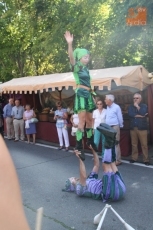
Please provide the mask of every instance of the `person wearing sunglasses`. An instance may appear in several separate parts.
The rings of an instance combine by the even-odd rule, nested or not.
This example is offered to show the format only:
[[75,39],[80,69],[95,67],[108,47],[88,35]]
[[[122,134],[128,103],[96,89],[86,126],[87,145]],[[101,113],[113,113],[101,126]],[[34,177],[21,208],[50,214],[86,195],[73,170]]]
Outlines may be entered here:
[[59,147],[58,149],[61,150],[63,149],[63,138],[64,136],[65,147],[65,151],[68,151],[69,145],[69,138],[67,128],[67,119],[68,117],[67,110],[62,108],[62,105],[60,101],[56,103],[57,109],[55,112],[54,120],[56,120],[56,125],[59,141],[60,146]]
[[94,142],[96,145],[98,150],[98,147],[100,142],[100,138],[102,142],[102,157],[104,153],[104,146],[105,138],[103,134],[98,131],[100,130],[97,130],[97,128],[100,124],[101,123],[105,123],[106,115],[106,110],[107,109],[103,108],[103,104],[102,100],[97,100],[96,105],[97,105],[97,109],[93,111],[93,121],[94,137]]
[[92,125],[92,113],[95,108],[95,104],[93,99],[93,95],[95,95],[91,87],[91,77],[88,68],[88,64],[90,60],[90,52],[86,49],[80,48],[76,48],[73,52],[72,42],[73,44],[73,34],[72,34],[68,31],[66,31],[64,35],[65,38],[68,45],[68,53],[70,61],[71,66],[76,83],[77,87],[75,91],[74,113],[78,114],[79,118],[78,131],[77,129],[76,136],[76,148],[74,148],[78,150],[82,153],[78,156],[80,156],[82,160],[85,160],[85,156],[83,148],[82,141],[84,133],[84,127],[86,127],[85,129],[87,136],[87,145],[89,146],[91,145],[97,152],[96,144],[95,146],[94,139]]
[[134,163],[137,161],[138,157],[138,140],[139,140],[141,145],[143,156],[143,160],[144,164],[148,166],[149,165],[148,148],[147,134],[148,126],[147,121],[148,109],[147,105],[142,103],[141,102],[142,99],[141,94],[137,93],[133,95],[133,104],[129,106],[128,110],[128,114],[130,118],[130,130],[132,149],[132,158],[130,161],[130,163]]

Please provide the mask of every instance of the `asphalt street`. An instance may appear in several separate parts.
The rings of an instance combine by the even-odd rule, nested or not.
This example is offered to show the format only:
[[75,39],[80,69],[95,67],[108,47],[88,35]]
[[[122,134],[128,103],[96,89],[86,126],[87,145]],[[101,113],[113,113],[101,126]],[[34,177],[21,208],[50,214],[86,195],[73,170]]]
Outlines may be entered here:
[[[78,160],[72,152],[68,152],[60,151],[54,148],[50,148],[43,146],[28,144],[25,142],[16,142],[5,140],[15,165],[19,179],[25,212],[31,229],[34,230],[35,228],[36,210],[41,207],[44,207],[44,212],[42,226],[42,230],[64,230],[68,229],[83,230],[96,230],[96,227],[93,223],[94,216],[100,212],[104,207],[105,203],[87,198],[83,198],[77,197],[74,193],[62,192],[66,179],[71,176],[79,176],[78,165]],[[112,207],[119,213],[124,220],[136,230],[153,230],[153,168],[142,167],[140,166],[123,163],[119,168],[127,187],[127,192],[125,198],[118,202],[111,203]],[[125,228],[122,223],[118,220],[110,210],[108,210],[103,226],[102,230],[124,230]],[[91,170],[93,165],[92,156],[87,156],[85,162],[88,174]],[[102,177],[102,171],[100,168],[99,177]]]

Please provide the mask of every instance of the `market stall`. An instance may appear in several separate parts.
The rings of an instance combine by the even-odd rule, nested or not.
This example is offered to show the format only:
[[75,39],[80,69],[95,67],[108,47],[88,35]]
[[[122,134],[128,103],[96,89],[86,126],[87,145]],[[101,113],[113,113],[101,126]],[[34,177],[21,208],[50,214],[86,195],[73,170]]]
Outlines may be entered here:
[[[14,98],[20,98],[23,106],[27,103],[30,103],[35,110],[37,114],[39,121],[37,125],[37,138],[47,141],[54,142],[58,142],[55,124],[53,121],[53,112],[50,114],[43,109],[48,108],[54,111],[56,107],[55,108],[55,104],[57,100],[62,100],[64,108],[68,108],[68,110],[71,114],[73,108],[74,96],[74,92],[76,85],[74,80],[73,73],[69,72],[70,73],[63,73],[29,77],[17,78],[7,82],[0,85],[0,89],[3,94],[8,95],[13,95]],[[144,102],[147,103],[147,87],[152,83],[148,76],[148,71],[142,66],[128,66],[124,67],[118,67],[106,69],[92,70],[90,71],[92,78],[92,86],[95,90],[97,94],[97,97],[104,99],[104,96],[109,93],[114,94],[116,99],[115,102],[120,105],[123,113],[124,121],[124,127],[121,131],[121,149],[122,155],[127,155],[131,152],[130,146],[129,119],[127,115],[127,109],[129,105],[133,102],[133,94],[136,92],[141,92],[142,96]],[[70,142],[72,146],[76,143],[74,139],[70,134]]]

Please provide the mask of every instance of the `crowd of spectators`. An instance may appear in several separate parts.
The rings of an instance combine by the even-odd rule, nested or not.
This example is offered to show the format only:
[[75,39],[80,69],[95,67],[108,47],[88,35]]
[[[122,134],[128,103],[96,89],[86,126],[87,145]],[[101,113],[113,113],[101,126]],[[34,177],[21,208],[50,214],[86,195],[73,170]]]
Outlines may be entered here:
[[[33,141],[32,143],[35,144],[36,138],[36,123],[31,121],[32,118],[36,118],[36,115],[33,109],[28,104],[24,107],[20,105],[20,100],[13,100],[11,97],[8,102],[3,109],[0,103],[0,132],[3,137],[4,123],[4,119],[5,119],[7,135],[8,140],[13,140],[16,142],[20,140],[23,141],[25,140],[25,133],[27,137],[27,143],[30,143],[30,135],[32,135]],[[96,108],[93,112],[92,116],[93,120],[92,124],[94,136],[94,142],[99,150],[99,145],[101,140],[102,145],[101,154],[104,155],[104,149],[105,137],[96,129],[101,123],[105,123],[112,127],[117,132],[116,137],[116,144],[115,148],[116,156],[116,165],[122,164],[121,156],[120,143],[120,128],[124,128],[124,123],[121,109],[119,105],[114,102],[115,98],[114,95],[105,95],[105,103],[100,99],[96,100]],[[130,163],[135,163],[138,159],[138,141],[140,141],[143,157],[143,161],[145,165],[149,165],[148,148],[147,136],[148,130],[147,117],[148,113],[148,109],[146,104],[141,103],[142,98],[140,94],[136,93],[133,97],[133,104],[130,105],[128,109],[128,114],[130,121],[130,130],[132,150],[132,155]],[[57,109],[54,113],[54,119],[56,123],[57,132],[59,141],[59,146],[58,150],[63,150],[68,151],[70,145],[69,140],[68,129],[67,131],[68,116],[67,109],[62,108],[62,104],[59,100],[56,104]],[[71,134],[74,137],[78,127],[79,121],[78,114],[72,114],[70,120],[72,125]]]

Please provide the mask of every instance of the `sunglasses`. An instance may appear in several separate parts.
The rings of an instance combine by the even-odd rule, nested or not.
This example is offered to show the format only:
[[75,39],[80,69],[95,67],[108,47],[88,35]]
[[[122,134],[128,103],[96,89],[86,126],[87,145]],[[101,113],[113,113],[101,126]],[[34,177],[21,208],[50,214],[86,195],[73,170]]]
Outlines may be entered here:
[[140,98],[135,98],[135,97],[132,99],[138,99]]
[[102,105],[102,103],[97,103],[97,105]]

